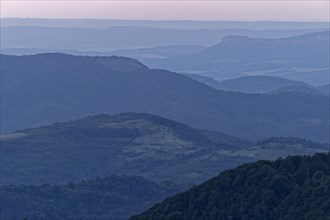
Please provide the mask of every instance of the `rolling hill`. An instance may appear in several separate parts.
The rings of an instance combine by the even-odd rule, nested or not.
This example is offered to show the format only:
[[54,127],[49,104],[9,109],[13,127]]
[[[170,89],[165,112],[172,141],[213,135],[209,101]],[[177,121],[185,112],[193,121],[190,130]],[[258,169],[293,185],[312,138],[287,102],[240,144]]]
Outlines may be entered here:
[[245,164],[234,169],[222,172],[217,177],[213,178],[198,186],[194,187],[188,191],[169,198],[161,203],[154,206],[140,215],[130,218],[132,220],[165,220],[175,219],[186,220],[227,219],[314,219],[326,220],[329,219],[330,171],[329,160],[330,162],[330,154],[317,154],[313,156],[295,156],[277,160],[272,162],[268,161],[261,161],[249,164]]
[[106,115],[99,115],[86,117],[78,120],[64,123],[56,123],[50,126],[22,130],[1,137],[1,153],[2,157],[1,172],[1,184],[42,184],[46,183],[61,184],[99,177],[105,177],[113,174],[122,175],[138,175],[157,182],[169,180],[181,184],[199,183],[215,175],[221,170],[231,168],[243,163],[268,158],[274,159],[280,156],[286,156],[290,154],[311,154],[317,152],[325,152],[329,145],[323,145],[300,139],[280,138],[270,139],[257,143],[216,132],[195,129],[180,123],[160,117],[147,114],[135,113],[126,113],[112,116]]
[[233,91],[247,93],[262,93],[275,94],[291,92],[301,93],[313,95],[326,95],[330,93],[327,90],[327,85],[319,87],[315,87],[303,82],[277,77],[269,76],[260,76],[262,75],[240,77],[235,79],[225,80],[221,82],[217,81],[212,78],[196,74],[182,74],[200,82],[213,88],[226,91]]
[[329,141],[329,106],[327,97],[302,94],[286,94],[264,95],[227,92],[216,90],[185,76],[164,70],[150,69],[136,60],[122,57],[98,57],[76,56],[61,54],[41,54],[30,56],[13,56],[1,55],[1,134],[21,129],[76,119],[90,115],[105,113],[112,114],[124,112],[144,112],[164,116],[197,128],[222,132],[231,135],[256,140],[273,136],[292,136],[305,138],[323,142]]
[[220,83],[220,85],[219,89],[221,89],[227,91],[236,91],[248,93],[264,93],[279,89],[282,87],[291,86],[310,86],[306,83],[300,82],[277,77],[265,76],[246,76],[248,77],[243,77],[235,79],[227,80],[224,81]]
[[[2,148],[2,184],[32,184],[55,183],[66,183],[70,181],[80,181],[84,179],[107,176],[111,174],[140,175],[158,181],[173,180],[179,182],[199,182],[213,175],[213,170],[234,166],[240,161],[238,156],[236,161],[231,162],[229,158],[222,158],[219,154],[219,161],[212,162],[213,168],[207,163],[203,164],[217,150],[233,150],[250,146],[254,142],[219,133],[199,130],[190,127],[161,117],[146,114],[134,113],[127,113],[112,116],[106,115],[96,115],[65,123],[57,123],[53,125],[19,131],[13,134],[2,136],[1,144]],[[201,165],[196,170],[196,164]]]
[[242,77],[234,79],[226,80],[221,82],[217,82],[219,83],[213,86],[217,89],[228,91],[235,91],[247,93],[266,93],[275,90],[277,90],[283,87],[292,86],[301,86],[312,87],[306,83],[292,80],[289,80],[284,78],[268,76],[245,76],[247,77]]

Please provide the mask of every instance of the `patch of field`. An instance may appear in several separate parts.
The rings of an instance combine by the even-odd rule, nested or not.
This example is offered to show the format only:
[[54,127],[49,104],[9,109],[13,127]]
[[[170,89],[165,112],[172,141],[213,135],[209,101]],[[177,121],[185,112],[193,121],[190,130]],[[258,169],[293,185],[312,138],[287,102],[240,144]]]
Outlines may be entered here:
[[26,134],[24,133],[14,133],[10,134],[0,135],[0,141],[3,141],[16,139],[21,138],[26,136]]

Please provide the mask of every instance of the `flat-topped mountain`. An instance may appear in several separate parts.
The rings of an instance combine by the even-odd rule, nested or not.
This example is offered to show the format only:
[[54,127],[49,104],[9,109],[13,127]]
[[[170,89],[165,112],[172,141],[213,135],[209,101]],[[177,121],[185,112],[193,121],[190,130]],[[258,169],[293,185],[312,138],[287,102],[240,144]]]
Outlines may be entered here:
[[253,38],[238,36],[227,37],[220,43],[201,52],[200,53],[201,56],[207,56],[203,59],[211,58],[216,59],[224,58],[222,59],[241,59],[245,61],[258,59],[267,61],[276,60],[280,62],[285,60],[293,62],[300,62],[304,61],[308,63],[312,63],[327,66],[329,63],[327,59],[330,56],[326,54],[325,46],[329,45],[329,31],[317,32],[288,38],[272,39],[265,39]]
[[219,91],[209,87],[204,84],[185,76],[164,70],[149,69],[134,59],[115,57],[97,57],[75,56],[60,54],[41,54],[30,56],[1,56],[1,133],[6,133],[21,129],[76,119],[90,115],[103,113],[112,114],[124,112],[145,112],[170,118],[197,128],[217,131],[236,136],[254,140],[266,138],[270,136],[295,136],[324,142],[329,140],[329,106],[327,97],[295,94],[257,95]]
[[[26,56],[16,56],[1,55],[2,64],[5,68],[15,64],[18,60],[21,64],[34,66],[36,68],[44,67],[48,64],[50,69],[59,64],[64,65],[77,65],[81,64],[89,65],[93,68],[93,66],[99,66],[111,70],[125,72],[131,72],[139,70],[146,70],[149,68],[138,61],[138,60],[126,57],[116,56],[96,56],[92,57],[88,56],[76,56],[60,53],[43,53],[39,54]],[[72,66],[73,68],[76,66]]]
[[260,75],[275,76],[305,82],[315,86],[322,85],[329,82],[329,55],[328,51],[330,39],[329,31],[325,31],[299,35],[294,37],[274,39],[266,39],[254,38],[243,36],[232,36],[224,37],[221,42],[197,53],[173,58],[163,59],[146,60],[145,62],[148,66],[168,69],[176,72],[195,73],[214,78],[219,81],[236,78],[248,75]]
[[330,173],[330,154],[317,154],[313,156],[295,156],[284,159],[279,159],[275,161],[261,161],[249,164],[245,164],[234,169],[222,172],[217,177],[213,178],[198,186],[194,187],[188,191],[169,198],[159,204],[155,205],[147,211],[138,216],[130,218],[132,220],[154,220],[177,219],[187,220],[226,219],[312,219],[327,220],[329,215]]
[[[221,42],[198,53],[187,56],[180,57],[189,59],[194,60],[200,59],[200,62],[190,63],[192,65],[203,65],[205,61],[209,60],[209,64],[213,66],[221,64],[224,64],[223,61],[230,60],[233,62],[238,61],[245,63],[247,61],[271,61],[282,63],[286,60],[289,62],[295,62],[297,66],[299,62],[305,61],[305,64],[301,63],[300,66],[309,65],[319,65],[328,66],[329,64],[327,59],[329,56],[325,47],[329,45],[329,31],[322,32],[316,32],[287,38],[271,39],[252,38],[244,36],[228,36],[223,38]],[[179,56],[177,58],[178,62],[181,61]],[[188,65],[186,62],[186,64],[182,63],[182,65]],[[319,55],[316,58],[315,55]],[[269,63],[271,66],[272,62]]]

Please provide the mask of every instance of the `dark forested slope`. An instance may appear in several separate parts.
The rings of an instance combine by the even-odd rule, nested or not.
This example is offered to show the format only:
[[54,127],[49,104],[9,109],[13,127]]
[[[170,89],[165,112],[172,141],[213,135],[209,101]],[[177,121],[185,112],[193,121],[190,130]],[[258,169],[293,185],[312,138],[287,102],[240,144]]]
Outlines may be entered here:
[[273,162],[267,161],[261,161],[249,164],[245,164],[234,169],[225,171],[218,176],[186,192],[167,199],[163,202],[156,205],[144,213],[138,216],[132,217],[131,220],[173,220],[177,219],[184,220],[200,220],[253,219],[260,219],[278,220],[283,219],[328,220],[330,215],[330,154],[317,154],[313,156],[292,156],[285,159],[279,159]]

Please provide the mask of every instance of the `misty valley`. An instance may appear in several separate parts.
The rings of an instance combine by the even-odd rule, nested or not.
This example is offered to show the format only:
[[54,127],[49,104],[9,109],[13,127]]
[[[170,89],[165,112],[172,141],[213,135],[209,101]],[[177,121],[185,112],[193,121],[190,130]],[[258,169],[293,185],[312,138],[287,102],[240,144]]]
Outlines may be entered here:
[[330,59],[329,50],[330,35],[329,22],[224,21],[170,21],[95,19],[41,19],[1,18],[1,72],[0,199],[0,218],[4,220],[81,220],[257,220],[261,219],[280,220],[298,219],[307,220],[330,220]]

